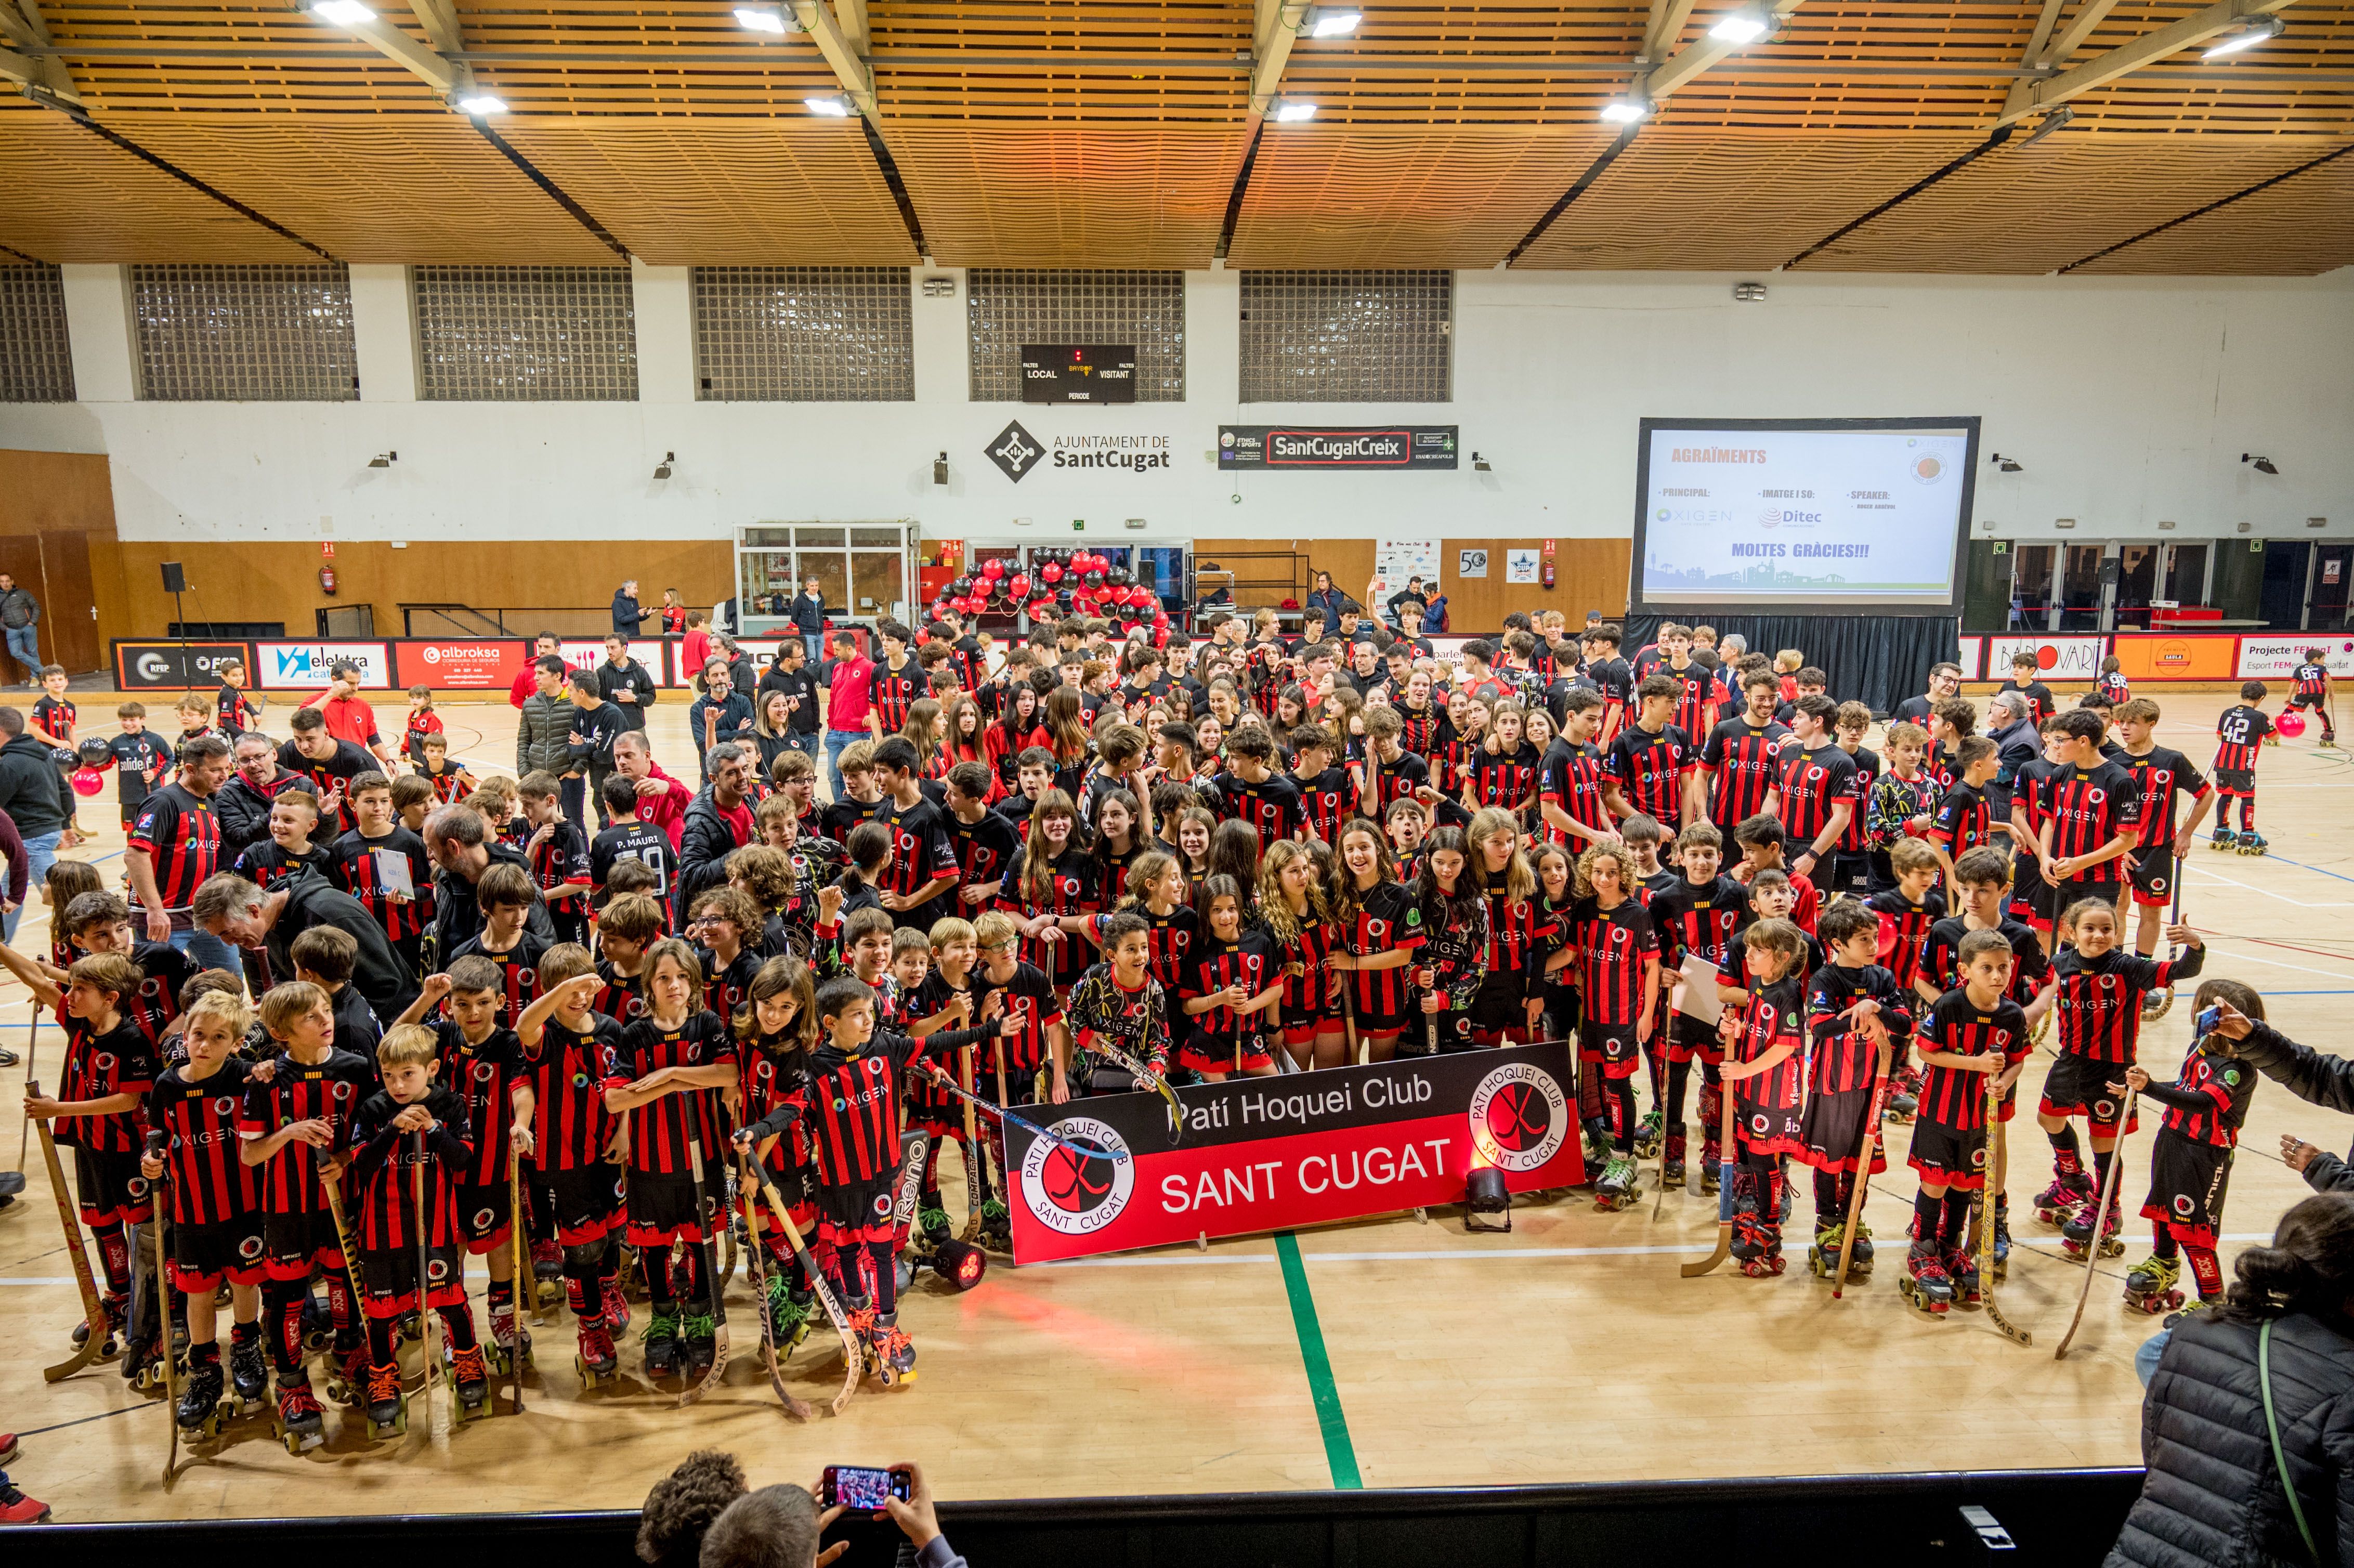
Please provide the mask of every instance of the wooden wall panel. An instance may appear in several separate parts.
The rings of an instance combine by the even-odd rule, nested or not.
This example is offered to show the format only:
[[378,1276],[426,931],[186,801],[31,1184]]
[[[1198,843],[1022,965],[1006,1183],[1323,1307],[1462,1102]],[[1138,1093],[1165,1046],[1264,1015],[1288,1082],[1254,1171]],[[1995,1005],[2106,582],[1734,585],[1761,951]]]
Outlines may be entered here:
[[[1500,630],[1506,613],[1560,610],[1574,629],[1582,625],[1585,611],[1596,609],[1612,617],[1624,612],[1631,545],[1628,539],[1556,538],[1555,587],[1506,583],[1504,552],[1514,548],[1543,550],[1543,537],[1507,538],[1448,538],[1441,541],[1442,585],[1449,599],[1450,624],[1455,634],[1490,633]],[[1489,552],[1487,577],[1464,579],[1457,574],[1460,549],[1483,548]]]
[[[0,536],[37,542],[38,569],[17,577],[43,601],[43,653],[77,673],[101,666],[105,627],[122,617],[123,607],[120,573],[113,557],[115,532],[109,461],[103,454],[0,450]],[[53,635],[52,627],[67,633],[61,641]]]

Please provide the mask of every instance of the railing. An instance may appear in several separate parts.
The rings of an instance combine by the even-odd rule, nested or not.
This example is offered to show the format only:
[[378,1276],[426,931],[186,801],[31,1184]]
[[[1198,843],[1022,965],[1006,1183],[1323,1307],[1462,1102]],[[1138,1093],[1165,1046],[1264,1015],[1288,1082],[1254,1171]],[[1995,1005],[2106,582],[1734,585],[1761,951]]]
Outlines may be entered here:
[[[565,637],[604,636],[611,628],[610,605],[589,608],[513,607],[480,607],[453,603],[402,603],[398,606],[403,617],[403,636],[429,638],[530,637],[546,630]],[[649,621],[641,635],[653,635],[653,622]]]

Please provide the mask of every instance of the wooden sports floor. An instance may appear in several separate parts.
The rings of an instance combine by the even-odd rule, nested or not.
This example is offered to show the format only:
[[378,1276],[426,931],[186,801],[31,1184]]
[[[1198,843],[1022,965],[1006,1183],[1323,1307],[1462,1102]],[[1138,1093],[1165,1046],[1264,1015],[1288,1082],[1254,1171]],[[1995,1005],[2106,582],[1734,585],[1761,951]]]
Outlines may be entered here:
[[[1925,1320],[1895,1290],[1913,1183],[1901,1128],[1870,1205],[1882,1266],[1840,1302],[1804,1267],[1812,1198],[1803,1181],[1785,1277],[1753,1281],[1731,1265],[1691,1281],[1676,1266],[1712,1249],[1717,1204],[1694,1190],[1671,1193],[1656,1222],[1649,1196],[1626,1213],[1598,1214],[1584,1192],[1523,1203],[1510,1235],[1466,1235],[1459,1211],[1374,1220],[1299,1234],[1016,1270],[1000,1262],[970,1294],[949,1295],[928,1277],[902,1309],[920,1357],[917,1381],[887,1393],[871,1384],[835,1419],[823,1407],[840,1380],[839,1343],[821,1330],[791,1361],[787,1382],[820,1413],[806,1427],[786,1420],[759,1370],[748,1285],[740,1270],[731,1294],[737,1354],[723,1389],[685,1412],[641,1379],[636,1345],[624,1346],[620,1383],[582,1395],[566,1327],[541,1326],[528,1412],[451,1430],[444,1394],[430,1423],[377,1445],[331,1403],[324,1446],[290,1457],[257,1414],[162,1486],[168,1413],[102,1366],[48,1387],[38,1369],[62,1355],[80,1311],[36,1144],[27,1193],[0,1214],[0,1427],[25,1435],[13,1478],[67,1520],[631,1506],[690,1447],[732,1447],[759,1481],[812,1479],[824,1463],[921,1460],[945,1498],[972,1499],[2125,1464],[2139,1459],[2135,1349],[2158,1323],[2121,1305],[2124,1269],[2149,1250],[2143,1198],[2154,1118],[2126,1147],[2126,1255],[2100,1263],[2084,1326],[2066,1362],[2052,1355],[2084,1278],[2029,1206],[2050,1178],[2049,1147],[2027,1118],[2014,1123],[2009,1177],[2018,1241],[2001,1305],[2037,1341],[2021,1349],[1973,1312]],[[2308,736],[2263,759],[2257,820],[2274,852],[2255,860],[2195,849],[2186,909],[2213,950],[2208,969],[2255,984],[2291,1036],[2333,1050],[2353,994],[2354,771]],[[2256,1092],[2230,1194],[2224,1266],[2306,1190],[2276,1157],[2283,1132],[2343,1150],[2349,1129],[2267,1083]],[[455,742],[478,768],[510,766],[514,711],[503,704],[445,708]],[[2169,696],[2160,739],[2208,762],[2221,694]],[[2190,1042],[2188,995],[2144,1035],[2142,1060],[2169,1080]],[[680,703],[652,715],[659,756],[691,779]],[[83,810],[102,830],[84,855],[120,863],[111,791]],[[0,1039],[23,1051],[28,1006],[15,986],[0,993]],[[0,1073],[0,1125],[14,1130],[23,1068]],[[18,941],[45,948],[45,916],[34,908]],[[42,1030],[42,1076],[53,1080],[58,1035]],[[950,1153],[950,1213],[963,1203]]]

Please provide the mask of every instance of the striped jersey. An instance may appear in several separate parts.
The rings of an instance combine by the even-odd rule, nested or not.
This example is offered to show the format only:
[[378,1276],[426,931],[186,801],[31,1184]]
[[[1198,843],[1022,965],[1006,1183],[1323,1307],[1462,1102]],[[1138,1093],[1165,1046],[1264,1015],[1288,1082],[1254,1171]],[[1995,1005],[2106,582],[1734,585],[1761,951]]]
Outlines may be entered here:
[[[2018,1004],[2003,997],[1992,1010],[1981,1011],[1971,1002],[1966,988],[1956,988],[1946,993],[1933,1005],[1916,1035],[1920,1051],[1970,1056],[1992,1054],[2001,1056],[2006,1065],[2032,1054],[2023,1013]],[[1986,1127],[1988,1077],[1983,1075],[1930,1064],[1924,1067],[1918,1115],[1942,1127],[1961,1132],[1979,1131]]]

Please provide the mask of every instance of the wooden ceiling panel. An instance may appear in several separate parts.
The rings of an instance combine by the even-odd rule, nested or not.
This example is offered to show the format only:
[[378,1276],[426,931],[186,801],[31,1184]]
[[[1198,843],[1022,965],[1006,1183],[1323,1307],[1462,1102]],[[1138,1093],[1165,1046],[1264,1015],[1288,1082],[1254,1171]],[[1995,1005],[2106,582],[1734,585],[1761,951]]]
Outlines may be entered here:
[[1602,128],[1434,127],[1420,129],[1312,124],[1266,128],[1228,258],[1230,265],[1253,268],[1437,267],[1488,268],[1500,261],[1614,137]]
[[885,115],[900,119],[1098,121],[1141,120],[1180,124],[1232,123],[1246,111],[1254,9],[1249,0],[869,0],[869,16],[878,96]]
[[1763,270],[1779,267],[1838,228],[1913,185],[1984,139],[1976,134],[1863,135],[1803,138],[1730,134],[1663,123],[1645,130],[1518,260],[1518,267],[1600,270]]
[[2102,249],[2285,172],[2329,149],[2329,143],[2283,137],[2232,138],[2194,142],[2176,137],[2127,137],[2062,132],[2031,146],[1998,148],[1819,252],[1802,264],[1812,270],[2041,274],[2066,268]]
[[61,263],[178,262],[311,263],[319,258],[57,113],[21,101],[0,101],[0,189],[9,194],[0,204],[0,245],[43,261]]
[[2074,272],[2113,275],[2242,275],[2310,276],[2354,264],[2354,152],[2304,169],[2272,185],[2083,264]]
[[1244,143],[1240,128],[1094,126],[1027,127],[981,125],[969,128],[917,122],[893,125],[889,139],[933,253],[942,264],[1044,267],[1204,268],[1212,260]]
[[864,264],[908,266],[917,260],[895,202],[857,124],[802,118],[796,120],[663,119],[652,120],[514,118],[503,131],[516,149],[596,217],[637,256],[653,265]]
[[327,116],[280,114],[147,112],[109,115],[107,124],[146,149],[348,261],[611,266],[616,255],[503,155],[461,116],[440,108],[431,114]]

